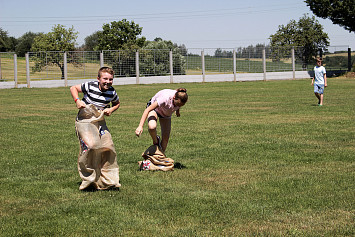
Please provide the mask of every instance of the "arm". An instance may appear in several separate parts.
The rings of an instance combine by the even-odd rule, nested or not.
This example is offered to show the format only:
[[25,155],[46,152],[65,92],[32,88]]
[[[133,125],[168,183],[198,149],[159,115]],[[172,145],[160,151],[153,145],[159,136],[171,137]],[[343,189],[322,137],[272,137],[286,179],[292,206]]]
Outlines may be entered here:
[[109,116],[120,107],[120,101],[116,101],[118,102],[112,102],[112,107],[110,108],[104,109],[104,114],[107,116]]
[[325,72],[324,77],[324,84],[325,82],[324,86],[327,87],[327,77]]
[[176,110],[176,116],[179,117],[180,117],[180,109]]
[[315,84],[314,83],[314,81],[315,77],[312,77],[311,85]]
[[71,87],[70,86],[70,90],[72,97],[74,100],[76,104],[76,106],[78,109],[83,108],[85,108],[86,104],[82,101],[79,98],[78,100],[76,99],[80,97],[79,96],[79,92],[82,92],[81,87],[81,85],[79,84]]
[[135,132],[137,136],[140,136],[141,135],[143,131],[143,127],[144,123],[148,116],[149,112],[153,110],[158,107],[158,102],[155,102],[150,105],[150,106],[145,109],[142,115],[139,125],[136,130]]

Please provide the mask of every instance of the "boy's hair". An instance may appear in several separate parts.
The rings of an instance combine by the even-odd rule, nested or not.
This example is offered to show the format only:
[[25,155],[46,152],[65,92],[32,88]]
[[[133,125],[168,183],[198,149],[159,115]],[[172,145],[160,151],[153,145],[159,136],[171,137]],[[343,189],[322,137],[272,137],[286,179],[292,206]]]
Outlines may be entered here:
[[187,90],[184,88],[179,88],[178,90],[177,88],[175,95],[175,99],[179,99],[182,103],[186,103],[188,99]]
[[113,76],[114,76],[114,72],[112,68],[108,67],[101,67],[98,72],[98,78],[101,78],[101,73],[105,72],[111,74]]
[[322,58],[321,57],[317,57],[316,60],[316,62],[322,62]]

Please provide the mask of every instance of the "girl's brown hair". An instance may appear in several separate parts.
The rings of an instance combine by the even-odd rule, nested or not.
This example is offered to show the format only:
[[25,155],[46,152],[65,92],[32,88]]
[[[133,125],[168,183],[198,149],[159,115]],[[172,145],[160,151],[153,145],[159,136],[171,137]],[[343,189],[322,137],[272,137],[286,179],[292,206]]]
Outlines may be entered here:
[[175,98],[180,100],[182,103],[186,103],[188,99],[187,90],[184,88],[181,88],[177,89],[175,94]]

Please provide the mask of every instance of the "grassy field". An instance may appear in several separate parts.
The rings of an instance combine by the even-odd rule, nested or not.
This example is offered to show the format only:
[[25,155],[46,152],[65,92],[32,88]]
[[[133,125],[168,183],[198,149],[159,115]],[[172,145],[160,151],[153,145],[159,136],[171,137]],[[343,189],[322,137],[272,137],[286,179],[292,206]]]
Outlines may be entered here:
[[[119,191],[82,192],[78,190],[80,179],[76,166],[79,147],[74,128],[74,121],[77,111],[71,98],[68,88],[44,89],[14,89],[0,90],[1,109],[0,114],[0,167],[0,236],[355,236],[355,202],[355,109],[355,79],[333,78],[328,81],[325,97],[325,106],[318,107],[309,80],[253,82],[199,83],[164,85],[159,84],[147,85],[116,86],[121,100],[121,108],[107,120],[118,154],[122,187]],[[189,101],[182,109],[180,118],[174,117],[172,123],[172,135],[166,154],[185,167],[171,172],[155,172],[139,171],[137,161],[141,160],[141,154],[151,143],[146,127],[141,138],[136,138],[134,134],[146,102],[158,89],[186,87],[189,94]]]

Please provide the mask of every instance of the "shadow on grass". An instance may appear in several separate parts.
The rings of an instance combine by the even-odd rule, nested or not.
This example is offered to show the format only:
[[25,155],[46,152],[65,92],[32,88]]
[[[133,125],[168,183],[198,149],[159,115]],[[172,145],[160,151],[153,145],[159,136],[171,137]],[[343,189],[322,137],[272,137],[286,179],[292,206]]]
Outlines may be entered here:
[[[82,190],[79,191],[84,192],[90,192],[105,191],[118,191],[121,189],[118,187],[109,187],[111,188],[101,190],[97,189],[98,188],[94,185],[91,185],[86,188]],[[77,183],[80,187],[81,183],[81,182],[77,182]]]
[[174,169],[183,169],[188,168],[186,166],[178,162],[174,164]]

